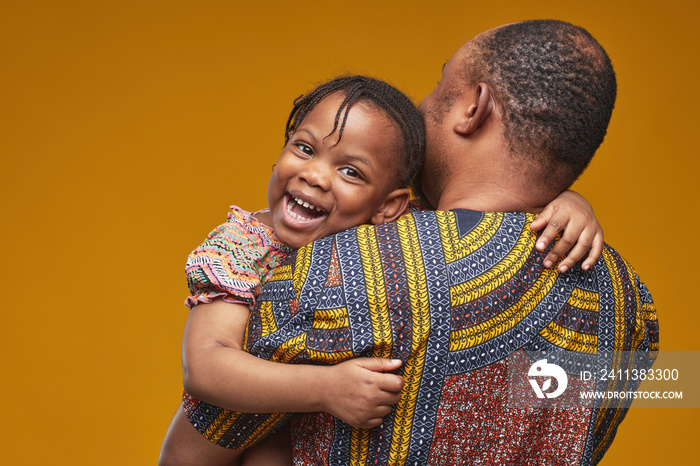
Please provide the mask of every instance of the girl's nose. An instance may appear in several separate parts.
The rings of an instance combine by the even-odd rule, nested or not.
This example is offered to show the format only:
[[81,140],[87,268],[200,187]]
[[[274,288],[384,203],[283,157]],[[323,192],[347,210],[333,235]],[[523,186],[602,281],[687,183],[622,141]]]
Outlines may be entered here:
[[299,177],[308,183],[310,186],[317,187],[323,190],[327,190],[330,188],[331,180],[331,168],[317,158],[314,158],[306,163],[304,167],[299,173]]

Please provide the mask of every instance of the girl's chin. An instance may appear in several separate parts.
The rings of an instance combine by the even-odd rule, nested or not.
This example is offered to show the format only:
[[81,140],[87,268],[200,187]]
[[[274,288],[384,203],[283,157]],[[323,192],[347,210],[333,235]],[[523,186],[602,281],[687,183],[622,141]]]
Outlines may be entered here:
[[293,249],[297,249],[310,243],[319,238],[319,235],[308,231],[297,231],[287,226],[276,229],[275,233],[278,240],[285,245]]

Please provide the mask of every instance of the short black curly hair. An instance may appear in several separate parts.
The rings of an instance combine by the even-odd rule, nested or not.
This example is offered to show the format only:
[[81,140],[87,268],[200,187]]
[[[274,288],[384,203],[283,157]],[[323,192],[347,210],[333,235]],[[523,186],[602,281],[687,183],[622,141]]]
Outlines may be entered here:
[[475,46],[464,64],[464,74],[469,85],[484,82],[490,86],[503,112],[504,135],[512,154],[531,155],[532,161],[542,168],[539,182],[551,184],[553,178],[561,190],[570,186],[583,171],[604,139],[616,99],[617,85],[612,63],[604,49],[585,29],[566,22],[554,20],[530,20],[506,25],[495,29],[474,39]]
[[420,170],[423,164],[425,152],[425,129],[422,116],[411,100],[403,93],[386,82],[366,76],[353,75],[338,77],[322,84],[308,93],[297,98],[288,119],[285,131],[285,143],[308,115],[324,97],[336,92],[342,92],[345,97],[338,109],[332,134],[337,130],[339,143],[348,115],[349,110],[356,102],[362,102],[384,113],[391,121],[395,122],[399,130],[399,137],[401,160],[398,164],[399,172],[395,175],[399,186],[406,187]]

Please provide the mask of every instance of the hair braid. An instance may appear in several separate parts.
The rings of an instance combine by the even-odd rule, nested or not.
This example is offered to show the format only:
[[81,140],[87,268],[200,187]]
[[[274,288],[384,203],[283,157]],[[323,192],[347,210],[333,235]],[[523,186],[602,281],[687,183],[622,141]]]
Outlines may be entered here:
[[342,76],[322,84],[310,92],[295,99],[293,108],[288,119],[285,131],[285,143],[307,116],[323,98],[335,92],[344,92],[344,99],[337,111],[332,131],[327,137],[338,131],[338,142],[340,141],[348,116],[350,108],[357,102],[365,103],[381,111],[398,126],[400,135],[401,161],[397,178],[401,186],[408,186],[414,176],[422,167],[425,149],[425,130],[422,116],[408,97],[396,88],[382,81],[364,76]]

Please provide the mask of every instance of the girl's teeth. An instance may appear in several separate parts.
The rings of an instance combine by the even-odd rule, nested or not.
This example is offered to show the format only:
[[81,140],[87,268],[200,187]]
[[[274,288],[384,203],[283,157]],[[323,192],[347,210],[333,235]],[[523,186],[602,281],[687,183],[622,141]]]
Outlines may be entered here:
[[291,217],[300,220],[310,220],[292,211],[293,203],[296,203],[310,209],[314,209],[324,214],[324,210],[309,203],[293,197],[292,196],[290,201],[287,205],[287,211]]
[[324,210],[311,204],[306,201],[303,201],[297,198],[293,197],[293,201],[300,205],[301,205],[306,208],[313,209],[314,209],[320,212],[324,212]]

